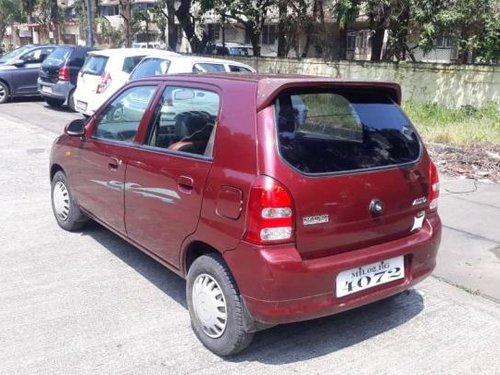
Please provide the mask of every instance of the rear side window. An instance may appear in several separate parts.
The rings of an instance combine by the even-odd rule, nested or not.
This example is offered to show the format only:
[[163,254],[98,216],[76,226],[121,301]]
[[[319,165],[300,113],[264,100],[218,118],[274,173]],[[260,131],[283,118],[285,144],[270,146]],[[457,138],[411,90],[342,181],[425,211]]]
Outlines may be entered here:
[[225,68],[223,64],[209,63],[198,63],[193,66],[192,72],[196,73],[205,72],[214,72],[212,73],[221,72],[225,72]]
[[68,47],[60,47],[56,49],[46,58],[45,62],[55,65],[62,65],[67,59],[71,53],[72,49]]
[[278,140],[280,153],[287,162],[302,172],[319,174],[362,170],[404,164],[416,161],[420,154],[420,143],[414,128],[397,104],[387,97],[367,92],[353,91],[349,92],[315,92],[282,94],[275,101],[277,129],[279,134]]
[[82,68],[81,72],[87,74],[98,75],[102,75],[105,69],[108,59],[109,58],[105,56],[95,55],[89,55],[86,60]]
[[149,58],[141,61],[134,70],[130,78],[132,79],[136,79],[144,77],[151,76],[166,74],[170,65],[170,61],[164,59],[158,58]]
[[251,70],[245,67],[233,65],[229,65],[230,71],[233,72],[251,72]]
[[123,64],[122,71],[124,71],[126,73],[131,73],[132,71],[136,66],[144,57],[144,55],[140,55],[142,56],[134,56],[126,57]]

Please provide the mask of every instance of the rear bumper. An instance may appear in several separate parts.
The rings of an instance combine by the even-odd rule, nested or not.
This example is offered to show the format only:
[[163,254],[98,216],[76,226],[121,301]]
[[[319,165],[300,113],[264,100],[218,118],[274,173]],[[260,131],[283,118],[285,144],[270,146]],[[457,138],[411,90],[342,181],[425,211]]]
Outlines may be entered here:
[[75,87],[71,82],[67,81],[59,81],[56,83],[42,81],[39,77],[37,83],[39,93],[44,97],[47,97],[56,99],[67,100],[71,92]]
[[[276,324],[302,321],[334,314],[360,306],[403,292],[431,274],[436,265],[436,256],[441,236],[441,224],[439,216],[435,215],[427,218],[423,227],[419,232],[397,240],[353,251],[310,260],[303,260],[293,246],[261,247],[242,242],[237,249],[224,253],[224,257],[233,273],[250,315],[255,321],[265,324]],[[338,272],[391,258],[404,255],[405,265],[405,278],[381,285],[343,297],[337,298],[335,294],[335,282]]]

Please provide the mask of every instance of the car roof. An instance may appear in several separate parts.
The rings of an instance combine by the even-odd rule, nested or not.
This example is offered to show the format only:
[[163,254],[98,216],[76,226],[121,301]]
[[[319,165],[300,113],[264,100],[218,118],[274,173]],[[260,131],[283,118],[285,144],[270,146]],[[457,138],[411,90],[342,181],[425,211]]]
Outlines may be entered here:
[[190,73],[182,74],[164,75],[144,78],[137,81],[166,80],[175,80],[179,82],[191,82],[212,84],[222,87],[233,84],[238,81],[256,85],[257,95],[257,111],[269,106],[278,93],[288,88],[313,87],[318,88],[371,89],[375,89],[386,94],[399,105],[401,102],[401,90],[400,85],[394,82],[386,81],[346,80],[306,75],[274,74],[240,73],[198,73],[194,74]]
[[[162,57],[169,58],[173,56],[182,56],[178,53],[174,52],[165,50],[155,49],[146,49],[145,52],[147,53],[145,57],[145,58],[152,57]],[[137,49],[138,48],[134,49],[137,50]]]
[[[248,66],[247,64],[240,62],[232,60],[222,59],[209,57],[199,56],[188,55],[184,55],[174,54],[176,55],[164,56],[168,59],[174,61],[180,61],[183,63],[201,63],[228,64],[232,64],[240,66]],[[164,57],[159,55],[148,55],[144,58],[157,57]]]
[[116,48],[114,49],[110,49],[98,50],[89,52],[90,55],[98,55],[110,57],[125,57],[141,55],[147,55],[144,53],[146,49],[132,48]]

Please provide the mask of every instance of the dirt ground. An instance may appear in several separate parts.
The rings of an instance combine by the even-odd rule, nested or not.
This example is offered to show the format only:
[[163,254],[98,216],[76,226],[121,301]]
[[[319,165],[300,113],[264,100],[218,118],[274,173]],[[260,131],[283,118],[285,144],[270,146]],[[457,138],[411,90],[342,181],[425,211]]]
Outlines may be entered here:
[[437,165],[440,171],[448,174],[452,176],[462,176],[478,180],[487,180],[493,182],[500,183],[500,145],[485,145],[469,146],[465,147],[452,145],[430,143],[426,145],[432,158]]

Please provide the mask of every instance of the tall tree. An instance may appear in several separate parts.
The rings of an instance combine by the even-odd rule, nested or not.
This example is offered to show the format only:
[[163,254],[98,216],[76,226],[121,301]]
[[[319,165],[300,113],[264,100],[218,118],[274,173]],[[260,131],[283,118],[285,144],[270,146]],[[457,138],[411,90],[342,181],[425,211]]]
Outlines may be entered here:
[[202,11],[214,10],[222,18],[235,21],[242,25],[252,45],[255,56],[260,56],[261,52],[261,37],[264,25],[271,7],[277,4],[276,0],[197,0],[200,2]]
[[[176,51],[177,45],[177,30],[175,22],[175,0],[159,0],[155,7],[154,6],[153,11],[156,16],[156,21],[161,33],[161,37],[163,41],[167,42],[170,51]],[[165,40],[165,32],[169,33],[168,34],[167,40]]]
[[4,36],[7,28],[10,25],[15,21],[21,20],[22,16],[22,8],[17,0],[0,0],[0,42],[3,41]]
[[37,21],[41,24],[45,26],[54,34],[55,42],[59,44],[59,38],[60,24],[63,19],[62,10],[58,7],[57,0],[38,0],[37,8]]
[[[184,32],[190,44],[193,53],[204,53],[208,40],[206,33],[201,33],[201,38],[197,32],[197,17],[192,13],[193,7],[193,0],[179,0],[179,6],[175,12],[180,25]],[[204,1],[206,0],[199,0]]]
[[21,0],[22,11],[26,14],[26,16],[28,23],[32,23],[33,21],[33,14],[37,4],[37,0]]
[[119,0],[120,14],[123,20],[125,33],[125,47],[130,48],[132,44],[133,32],[133,27],[132,0]]

